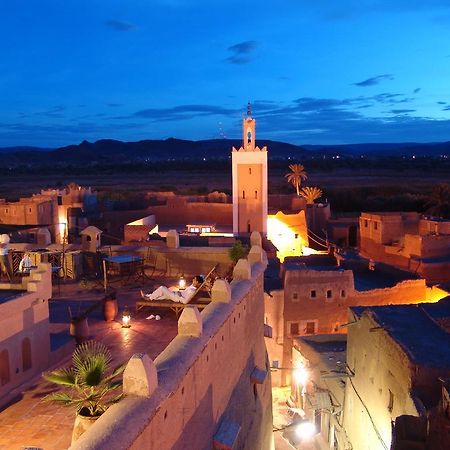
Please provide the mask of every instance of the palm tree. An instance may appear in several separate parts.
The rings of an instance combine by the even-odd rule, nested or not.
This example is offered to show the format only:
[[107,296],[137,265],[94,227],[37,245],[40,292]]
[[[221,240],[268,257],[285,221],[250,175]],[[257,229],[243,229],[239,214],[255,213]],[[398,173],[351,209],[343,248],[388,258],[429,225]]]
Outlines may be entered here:
[[321,189],[317,187],[304,187],[300,192],[300,196],[304,198],[305,198],[306,201],[308,205],[314,204],[314,201],[318,199],[322,196],[323,193]]
[[428,201],[425,205],[429,207],[427,211],[428,213],[444,218],[450,218],[450,185],[447,183],[439,183],[434,186]]
[[122,393],[113,397],[113,392],[122,385],[122,380],[115,380],[125,369],[126,364],[121,364],[110,372],[111,354],[107,347],[100,342],[89,341],[80,345],[74,352],[72,356],[72,367],[57,369],[43,375],[46,380],[64,387],[65,391],[55,392],[48,395],[42,400],[55,402],[67,406],[74,406],[78,414],[93,417],[99,416],[112,404],[117,402],[123,397]]
[[291,183],[296,189],[296,192],[299,197],[300,193],[300,188],[302,181],[307,179],[307,174],[303,165],[299,164],[292,164],[288,167],[292,171],[284,176],[290,184]]

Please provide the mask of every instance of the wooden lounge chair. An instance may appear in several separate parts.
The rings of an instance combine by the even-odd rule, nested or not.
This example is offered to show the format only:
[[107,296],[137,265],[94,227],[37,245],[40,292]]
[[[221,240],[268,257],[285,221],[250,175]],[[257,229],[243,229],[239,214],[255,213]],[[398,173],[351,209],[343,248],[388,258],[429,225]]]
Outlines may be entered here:
[[[165,309],[169,309],[175,312],[177,318],[186,306],[195,306],[200,309],[204,308],[211,302],[211,290],[214,280],[217,278],[215,272],[219,264],[216,264],[208,273],[201,284],[196,290],[188,303],[175,302],[171,300],[151,300],[140,297],[140,299],[136,301],[136,311],[138,311],[145,307],[149,307]],[[200,292],[206,293],[209,297],[199,297]]]

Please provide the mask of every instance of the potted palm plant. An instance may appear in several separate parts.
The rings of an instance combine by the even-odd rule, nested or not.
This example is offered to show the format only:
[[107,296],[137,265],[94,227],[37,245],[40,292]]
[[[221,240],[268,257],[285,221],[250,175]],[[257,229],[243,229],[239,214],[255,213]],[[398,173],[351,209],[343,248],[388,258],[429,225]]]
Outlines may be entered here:
[[111,370],[112,357],[108,348],[102,343],[92,340],[83,343],[77,347],[72,356],[72,366],[57,369],[43,375],[44,379],[63,387],[61,391],[51,393],[42,399],[75,408],[76,416],[72,437],[72,443],[76,441],[107,409],[111,405],[117,402],[123,397],[123,393],[117,394],[116,392],[122,385],[122,380],[116,379],[125,369],[126,364],[122,364]]

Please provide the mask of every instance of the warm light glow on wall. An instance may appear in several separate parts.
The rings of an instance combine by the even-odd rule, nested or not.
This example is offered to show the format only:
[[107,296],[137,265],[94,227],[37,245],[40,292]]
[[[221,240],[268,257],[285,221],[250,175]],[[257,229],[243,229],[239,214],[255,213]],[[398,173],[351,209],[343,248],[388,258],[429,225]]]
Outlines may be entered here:
[[267,223],[267,238],[274,244],[277,249],[277,256],[282,263],[287,256],[298,256],[302,255],[303,241],[301,237],[295,234],[293,230],[289,226],[273,216],[268,216]]
[[450,292],[448,292],[442,288],[437,286],[433,286],[431,287],[427,287],[426,296],[426,302],[429,302],[434,303],[450,295]]
[[68,222],[67,221],[67,212],[65,208],[63,208],[59,207],[58,216],[58,231],[59,237],[58,235],[57,239],[59,243],[63,243],[64,239],[66,238]]

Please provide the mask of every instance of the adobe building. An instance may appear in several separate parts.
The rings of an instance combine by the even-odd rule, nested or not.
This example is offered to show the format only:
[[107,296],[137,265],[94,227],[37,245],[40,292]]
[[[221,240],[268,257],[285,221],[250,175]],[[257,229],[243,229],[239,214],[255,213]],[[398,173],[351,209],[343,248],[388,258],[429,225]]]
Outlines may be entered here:
[[[346,332],[342,327],[347,321],[347,313],[348,307],[359,305],[381,305],[415,303],[438,300],[447,295],[445,291],[427,287],[425,280],[413,274],[379,264],[374,271],[358,262],[337,266],[336,261],[331,255],[313,255],[309,257],[297,258],[292,262],[285,262],[281,267],[277,285],[274,272],[270,267],[266,278],[267,282],[265,298],[265,322],[272,330],[272,338],[266,338],[270,359],[283,367],[292,367],[291,356],[293,339],[299,336],[339,333]],[[288,381],[286,374],[280,372],[273,379],[275,384],[285,385]]]
[[0,283],[0,406],[11,400],[10,394],[17,395],[14,389],[33,378],[54,363],[50,349],[49,310],[48,302],[52,294],[51,269],[49,264],[38,264],[37,268],[32,270],[28,277],[23,277],[20,283]]
[[40,194],[34,194],[30,197],[25,198],[21,198],[16,202],[8,202],[4,199],[0,199],[0,224],[11,225],[23,227],[28,225],[32,228],[37,227],[48,227],[51,234],[56,242],[60,243],[65,239],[67,240],[69,236],[77,236],[79,228],[86,226],[86,222],[82,218],[85,213],[94,212],[97,204],[97,195],[89,188],[82,187],[74,183],[70,183],[66,188],[61,190],[57,189],[41,190]]
[[[372,450],[394,449],[443,450],[450,447],[450,437],[448,433],[449,420],[436,410],[442,398],[444,381],[450,377],[450,334],[448,325],[450,317],[450,307],[447,299],[435,304],[358,307],[351,308],[349,316],[347,348],[347,374],[345,378],[345,397],[343,426],[354,449],[366,448],[369,441]],[[440,426],[436,421],[446,421],[446,426]]]
[[362,256],[420,274],[430,283],[442,283],[450,280],[450,221],[426,217],[414,212],[400,213],[362,213],[360,217],[360,252]]
[[267,147],[259,148],[255,143],[255,133],[256,121],[251,116],[250,104],[247,113],[247,117],[243,119],[243,145],[238,149],[233,147],[232,152],[233,228],[234,235],[245,234],[257,231],[265,235],[267,231],[268,199],[267,158]]

